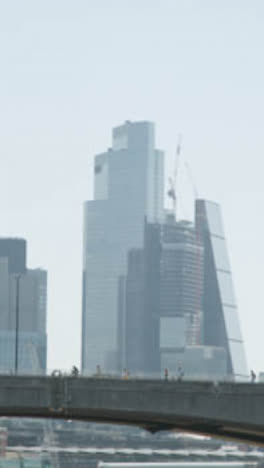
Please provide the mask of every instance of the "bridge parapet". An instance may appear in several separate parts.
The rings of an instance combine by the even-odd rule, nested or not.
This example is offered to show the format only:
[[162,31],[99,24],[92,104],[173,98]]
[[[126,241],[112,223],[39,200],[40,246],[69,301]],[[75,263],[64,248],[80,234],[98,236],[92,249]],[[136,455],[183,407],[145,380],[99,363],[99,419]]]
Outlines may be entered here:
[[5,416],[49,417],[129,424],[137,425],[153,431],[164,429],[173,429],[233,438],[264,444],[264,384],[195,382],[134,379],[127,380],[106,378],[67,377],[7,376],[0,376],[0,415]]

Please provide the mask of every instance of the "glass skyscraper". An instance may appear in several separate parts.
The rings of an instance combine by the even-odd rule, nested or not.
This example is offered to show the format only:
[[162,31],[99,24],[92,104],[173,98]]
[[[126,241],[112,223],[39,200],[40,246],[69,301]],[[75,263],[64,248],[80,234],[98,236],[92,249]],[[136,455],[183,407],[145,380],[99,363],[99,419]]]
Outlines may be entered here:
[[82,317],[82,369],[84,373],[95,373],[98,364],[104,372],[118,372],[127,367],[133,375],[159,376],[167,367],[176,375],[179,365],[185,368],[186,376],[198,378],[215,378],[246,379],[248,374],[236,303],[234,297],[231,273],[219,204],[203,200],[196,200],[194,222],[181,220],[177,221],[173,212],[165,212],[163,204],[163,153],[155,149],[153,124],[148,122],[128,122],[113,130],[113,145],[107,152],[96,156],[94,162],[94,200],[86,202],[84,208],[83,306]]
[[84,238],[83,283],[82,338],[82,369],[84,373],[93,373],[99,364],[104,371],[117,371],[118,359],[118,286],[120,277],[126,273],[127,265],[127,254],[130,249],[143,247],[144,239],[144,224],[145,218],[150,222],[161,222],[163,214],[163,184],[164,180],[163,169],[163,153],[155,148],[154,124],[149,122],[134,122],[126,121],[123,125],[113,129],[112,146],[107,152],[96,156],[94,162],[94,200],[86,202],[84,206]]
[[[46,318],[47,298],[47,271],[40,269],[28,269],[26,263],[26,241],[23,239],[11,238],[0,238],[0,371],[4,373],[12,373],[16,370],[21,373],[28,374],[37,374],[46,372],[47,348]],[[17,370],[16,368],[16,354],[17,356]]]
[[248,374],[245,353],[234,292],[232,277],[222,220],[220,206],[216,203],[204,200],[196,200],[196,225],[198,236],[203,241],[205,254],[204,263],[204,279],[203,283],[204,287],[203,300],[204,326],[204,344],[209,345],[220,346],[226,349],[227,355],[227,369],[228,375],[233,375],[236,380],[245,379]]
[[127,274],[121,278],[119,296],[124,299],[119,301],[120,359],[123,367],[129,368],[134,375],[158,376],[167,367],[172,375],[176,376],[179,366],[184,368],[185,377],[241,380],[245,380],[248,376],[244,347],[240,329],[237,309],[233,289],[231,273],[219,204],[204,200],[196,200],[196,223],[185,221],[175,221],[174,213],[166,216],[163,224],[152,224],[146,223],[144,248],[140,249],[133,249],[129,252]]

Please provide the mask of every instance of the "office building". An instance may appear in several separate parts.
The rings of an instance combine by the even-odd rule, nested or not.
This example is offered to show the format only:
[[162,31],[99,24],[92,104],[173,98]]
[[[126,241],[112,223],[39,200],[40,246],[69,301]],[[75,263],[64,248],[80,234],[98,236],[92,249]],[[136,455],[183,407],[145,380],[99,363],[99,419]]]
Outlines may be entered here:
[[119,359],[118,363],[120,372],[125,368],[129,370],[133,375],[151,375],[155,376],[160,374],[160,273],[161,251],[160,224],[150,224],[145,221],[144,246],[140,249],[131,249],[128,254],[127,271],[127,275],[121,277],[119,282],[118,321],[118,341]]
[[26,249],[27,247],[25,239],[17,238],[16,239],[10,238],[0,238],[0,258],[4,258],[8,259],[8,273],[13,274],[21,274],[25,273],[26,269]]
[[10,239],[0,238],[0,372],[7,373],[44,373],[46,369],[47,348],[46,317],[47,275],[46,271],[39,269],[28,269],[26,263],[26,241],[23,239]]
[[127,275],[120,278],[119,289],[119,333],[120,367],[128,368],[133,374],[140,375],[159,376],[166,367],[172,375],[177,376],[177,368],[182,367],[187,378],[218,378],[246,379],[248,374],[244,349],[233,291],[231,271],[229,266],[219,204],[202,200],[196,200],[196,224],[185,221],[176,222],[173,214],[168,213],[163,224],[145,224],[145,240],[143,249],[133,249],[129,252]]
[[120,283],[120,296],[125,298],[119,302],[119,318],[121,367],[129,368],[132,373],[155,376],[159,376],[162,369],[169,368],[175,372],[179,361],[179,355],[189,346],[200,346],[202,342],[202,301],[203,247],[197,238],[194,226],[186,221],[175,222],[175,216],[171,213],[166,213],[164,224],[145,224],[145,240],[143,249],[131,250],[128,255],[128,268],[127,275]]
[[84,211],[83,294],[82,329],[82,369],[84,373],[93,373],[99,364],[104,371],[115,372],[118,368],[118,285],[120,277],[126,274],[127,268],[127,257],[128,251],[134,248],[142,248],[144,243],[144,222],[145,218],[150,222],[161,222],[163,214],[163,153],[155,148],[154,124],[147,122],[132,122],[128,121],[113,130],[112,147],[106,152],[95,157],[94,164],[94,200],[85,202]]
[[227,374],[234,377],[237,380],[244,380],[248,375],[244,345],[242,337],[233,285],[232,277],[222,219],[220,206],[216,203],[204,200],[196,200],[196,209],[195,211],[197,235],[201,240],[204,246],[203,309],[203,335],[204,333],[203,341],[205,345],[222,347],[226,350],[227,356]]
[[203,319],[202,308],[203,284],[202,277],[203,273],[204,251],[203,246],[197,237],[195,228],[192,223],[185,221],[174,222],[170,213],[161,229],[161,244],[162,252],[161,257],[160,272],[160,343],[161,369],[168,368],[175,369],[179,362],[184,360],[178,358],[178,353],[180,353],[188,347],[202,345],[203,340],[202,319]]
[[[85,202],[84,211],[83,294],[82,323],[82,369],[84,373],[95,373],[98,364],[105,373],[121,372],[126,367],[132,374],[158,376],[168,367],[175,376],[179,366],[183,366],[187,377],[245,379],[248,373],[239,322],[219,205],[205,200],[196,200],[194,221],[176,220],[175,212],[166,212],[163,205],[163,153],[155,148],[154,127],[151,122],[128,122],[114,129],[112,147],[106,152],[95,157],[94,164],[94,200]],[[174,186],[169,191],[175,202]]]

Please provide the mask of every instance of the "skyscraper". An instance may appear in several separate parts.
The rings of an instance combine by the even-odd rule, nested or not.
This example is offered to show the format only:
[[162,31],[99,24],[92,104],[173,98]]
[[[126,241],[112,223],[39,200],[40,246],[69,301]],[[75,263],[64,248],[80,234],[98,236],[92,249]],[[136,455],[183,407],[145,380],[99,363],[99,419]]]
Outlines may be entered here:
[[203,303],[204,325],[203,329],[205,345],[211,345],[223,347],[227,353],[227,371],[228,375],[233,375],[235,379],[245,379],[248,373],[243,340],[240,328],[239,320],[233,285],[231,269],[230,265],[223,226],[220,206],[216,203],[204,200],[196,200],[196,224],[197,234],[203,243],[205,255],[204,262],[204,283]]
[[27,269],[26,262],[26,241],[23,239],[0,238],[0,372],[13,372],[17,369],[18,373],[43,373],[46,369],[47,344],[46,323],[46,306],[47,284],[47,275],[46,271],[39,269]]
[[163,153],[155,148],[154,124],[147,122],[132,122],[128,121],[123,125],[113,129],[112,147],[105,153],[97,155],[94,162],[94,200],[86,202],[84,208],[84,239],[83,284],[82,339],[82,366],[83,372],[94,372],[97,364],[107,371],[116,371],[118,356],[118,286],[120,277],[126,273],[128,251],[133,248],[142,248],[144,243],[144,220],[161,222],[163,214]]
[[181,353],[186,351],[187,347],[196,347],[203,345],[203,332],[202,328],[203,318],[202,306],[203,288],[203,281],[202,281],[204,257],[204,250],[203,245],[197,237],[195,227],[191,222],[183,220],[176,222],[170,213],[161,228],[161,250],[162,248],[160,270],[160,343],[161,369],[168,368],[175,370],[179,361],[184,361],[183,357]]
[[119,283],[118,326],[118,332],[119,370],[126,368],[133,374],[150,375],[160,375],[160,291],[161,273],[160,269],[161,259],[161,225],[157,223],[149,223],[145,222],[144,241],[144,245],[142,248],[132,249],[128,252],[127,271],[127,275],[121,277]]
[[119,346],[122,366],[130,369],[132,373],[140,375],[160,375],[162,369],[169,368],[171,373],[177,376],[177,366],[182,366],[187,377],[246,379],[248,374],[244,348],[234,296],[231,272],[221,217],[220,207],[216,203],[203,200],[196,200],[196,209],[195,224],[185,221],[176,222],[173,213],[166,217],[164,224],[152,224],[146,223],[144,248],[140,249],[133,249],[129,252],[127,273],[120,282],[120,296],[124,299],[119,301]]
[[106,152],[95,157],[94,168],[94,200],[85,203],[84,212],[83,310],[82,322],[82,368],[85,373],[95,372],[97,364],[106,372],[121,371],[125,366],[132,374],[159,376],[166,367],[176,375],[178,366],[183,367],[188,377],[246,379],[248,373],[233,289],[231,274],[219,205],[205,200],[195,200],[195,221],[176,220],[175,213],[163,209],[163,153],[155,149],[153,124],[146,122],[128,122],[113,130],[113,147]]

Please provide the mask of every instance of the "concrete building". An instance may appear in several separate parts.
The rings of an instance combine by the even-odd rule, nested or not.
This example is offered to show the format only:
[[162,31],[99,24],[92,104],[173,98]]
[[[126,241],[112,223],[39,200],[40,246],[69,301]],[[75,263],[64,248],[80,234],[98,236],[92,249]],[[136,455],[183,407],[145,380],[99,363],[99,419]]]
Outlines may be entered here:
[[126,274],[127,268],[127,257],[128,251],[134,248],[142,248],[144,241],[144,218],[151,222],[157,221],[161,222],[163,214],[163,153],[155,148],[154,124],[147,122],[132,122],[128,121],[123,125],[113,129],[112,146],[108,151],[95,157],[94,164],[94,200],[86,202],[84,208],[83,298],[82,319],[82,369],[84,373],[94,373],[98,363],[104,371],[116,372],[117,368],[118,354],[118,285],[120,277]]
[[39,269],[27,269],[26,262],[26,241],[23,239],[8,239],[0,238],[0,372],[5,373],[15,372],[16,362],[17,355],[17,369],[19,373],[43,373],[46,369],[47,346],[46,319],[47,275],[46,271]]

